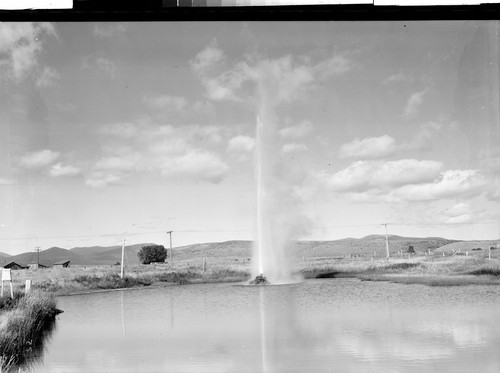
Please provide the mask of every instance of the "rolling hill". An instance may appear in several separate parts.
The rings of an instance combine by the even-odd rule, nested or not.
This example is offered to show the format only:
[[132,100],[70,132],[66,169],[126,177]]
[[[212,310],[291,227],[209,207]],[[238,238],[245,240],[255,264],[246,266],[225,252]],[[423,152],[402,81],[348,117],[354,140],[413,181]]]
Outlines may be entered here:
[[477,249],[479,248],[486,251],[491,247],[498,249],[498,240],[485,240],[483,241],[467,241],[455,242],[444,245],[437,249],[436,252],[452,253],[457,251],[464,252],[472,251],[473,249]]
[[[340,257],[351,255],[370,257],[375,253],[381,258],[386,254],[385,235],[371,235],[361,238],[350,238],[328,241],[300,241],[290,244],[286,249],[292,257],[298,259],[307,258]],[[196,262],[204,257],[210,260],[237,261],[247,260],[252,257],[253,241],[233,241],[193,244],[174,248],[174,261]],[[72,265],[112,265],[121,262],[121,245],[105,247],[101,246],[83,247],[77,247],[67,250],[56,246],[40,252],[40,263],[46,265],[65,260],[70,260]],[[450,240],[439,237],[405,237],[394,235],[389,235],[389,247],[392,256],[401,250],[406,253],[410,244],[419,255],[429,250],[438,252],[460,248],[480,247],[481,244],[494,246],[497,241],[480,242],[476,241],[462,241]],[[143,246],[152,244],[151,242],[125,246],[125,264],[132,265],[140,263],[137,254]],[[13,261],[23,264],[36,263],[37,258],[35,252],[29,252],[6,258],[0,257],[0,263]]]
[[[70,251],[62,248],[57,247],[53,247],[46,250],[40,251],[39,260],[41,265],[49,266],[57,262],[66,260],[70,260],[71,264],[80,265],[95,265],[100,263],[88,259]],[[9,262],[13,261],[19,264],[24,265],[35,263],[37,263],[37,253],[33,252],[27,252],[13,256],[11,256],[5,260]]]
[[[106,264],[111,265],[121,261],[121,254],[122,246],[114,246],[106,247],[94,246],[92,247],[79,247],[71,249],[70,251],[87,259],[93,262],[97,262],[100,264]],[[128,245],[125,248],[125,263],[131,265],[140,263],[137,254],[143,246],[155,244],[150,243],[140,243],[142,244]]]
[[[385,256],[386,251],[385,240],[385,235],[371,235],[359,239],[353,238],[329,241],[300,241],[290,244],[287,249],[292,257],[296,258],[327,257],[340,257],[348,255],[372,256],[374,252],[379,256]],[[220,259],[224,258],[229,260],[238,259],[247,259],[252,257],[253,241],[225,241],[227,242],[197,244],[174,248],[174,260],[183,260],[187,261],[204,257]],[[411,244],[417,253],[421,254],[429,249],[434,250],[444,245],[453,243],[458,241],[437,237],[429,237],[425,238],[407,237],[393,235],[388,237],[390,251],[393,254],[400,250],[406,251]]]

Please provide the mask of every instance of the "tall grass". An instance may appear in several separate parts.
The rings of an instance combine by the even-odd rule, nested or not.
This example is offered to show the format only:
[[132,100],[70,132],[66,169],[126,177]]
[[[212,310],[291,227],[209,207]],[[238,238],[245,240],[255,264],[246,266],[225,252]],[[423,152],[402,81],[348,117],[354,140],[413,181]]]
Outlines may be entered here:
[[38,292],[34,292],[25,296],[19,297],[15,306],[10,309],[2,311],[0,315],[0,367],[1,371],[8,371],[12,368],[28,362],[40,356],[43,352],[43,340],[49,335],[54,326],[55,315],[59,312],[56,307],[56,302],[54,296],[46,293]]
[[0,298],[0,312],[9,310],[15,307],[18,303],[20,299],[24,296],[23,292],[16,291],[15,293],[14,291],[14,297],[12,298],[9,296],[5,296]]

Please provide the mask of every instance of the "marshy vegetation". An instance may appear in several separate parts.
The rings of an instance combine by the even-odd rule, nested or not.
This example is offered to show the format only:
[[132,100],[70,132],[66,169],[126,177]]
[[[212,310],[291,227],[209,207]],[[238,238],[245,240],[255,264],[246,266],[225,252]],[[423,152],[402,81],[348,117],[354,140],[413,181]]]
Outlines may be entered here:
[[[194,283],[236,282],[246,280],[251,274],[245,269],[228,266],[214,266],[205,270],[201,268],[192,266],[169,270],[161,266],[140,265],[128,268],[123,278],[120,277],[115,268],[111,267],[95,266],[79,267],[75,266],[70,269],[63,268],[51,270],[51,274],[47,277],[47,272],[43,271],[28,274],[33,283],[33,287],[57,295],[78,294],[88,292],[152,286],[182,285]],[[16,273],[19,279],[18,284],[23,282],[26,278],[19,276],[23,273]]]
[[400,259],[392,258],[388,261],[381,259],[377,261],[361,260],[350,261],[340,260],[336,262],[315,263],[311,266],[306,267],[302,272],[305,278],[321,278],[352,277],[367,281],[387,281],[405,284],[421,284],[431,286],[447,286],[500,284],[500,263],[496,260],[490,260],[486,258],[470,256],[439,257],[427,256],[420,256],[407,259]]
[[22,293],[15,293],[14,299],[6,298],[0,298],[2,307],[0,311],[0,371],[7,372],[17,366],[34,361],[43,354],[43,347],[44,341],[50,334],[54,327],[56,314],[60,312],[56,307],[56,301],[54,296],[45,292],[33,292],[26,295]]

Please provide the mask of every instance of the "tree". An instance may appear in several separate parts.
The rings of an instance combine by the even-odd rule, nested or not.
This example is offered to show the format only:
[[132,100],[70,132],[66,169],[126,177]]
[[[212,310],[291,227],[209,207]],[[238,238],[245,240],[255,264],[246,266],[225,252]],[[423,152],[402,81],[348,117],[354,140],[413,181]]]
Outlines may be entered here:
[[137,255],[138,255],[139,259],[142,264],[149,264],[153,262],[164,262],[167,256],[167,251],[163,245],[152,245],[148,246],[143,246]]

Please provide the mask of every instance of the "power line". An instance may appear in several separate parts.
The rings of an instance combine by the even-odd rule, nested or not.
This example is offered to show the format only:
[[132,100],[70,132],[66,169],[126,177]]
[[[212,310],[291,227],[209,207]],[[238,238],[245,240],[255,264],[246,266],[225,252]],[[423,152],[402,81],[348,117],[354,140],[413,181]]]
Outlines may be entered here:
[[[138,236],[148,234],[161,234],[166,232],[162,230],[157,231],[148,231],[129,233],[116,233],[100,234],[78,235],[39,236],[11,237],[0,237],[0,240],[42,240],[49,239],[72,238],[85,238],[108,237],[123,237],[123,235],[130,236]],[[500,225],[500,221],[492,221],[488,222],[474,222],[452,223],[387,223],[387,225],[394,226],[444,226],[448,227],[459,226],[488,225]],[[184,230],[176,230],[176,233],[234,233],[241,232],[248,233],[255,231],[248,229],[236,230],[212,229],[203,230],[188,229]],[[331,228],[349,228],[372,227],[377,227],[381,225],[381,223],[373,223],[369,224],[336,225],[316,226],[308,228],[311,230],[321,230]]]
[[40,263],[39,258],[40,254],[40,250],[41,250],[40,246],[36,246],[38,247],[35,247],[35,251],[37,252],[37,268],[39,267]]

